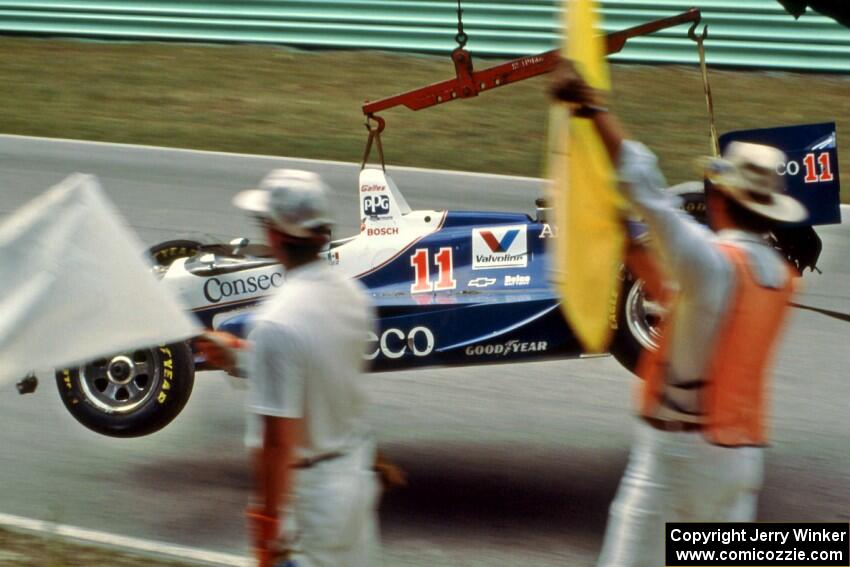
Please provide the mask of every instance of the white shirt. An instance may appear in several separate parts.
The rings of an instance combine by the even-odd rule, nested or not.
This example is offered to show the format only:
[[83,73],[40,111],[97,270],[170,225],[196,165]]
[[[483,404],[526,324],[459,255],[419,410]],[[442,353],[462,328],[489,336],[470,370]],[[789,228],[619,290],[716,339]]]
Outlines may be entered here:
[[[678,286],[677,303],[672,315],[669,371],[667,377],[668,383],[688,384],[704,379],[718,329],[734,288],[736,275],[732,263],[716,245],[721,242],[733,243],[746,251],[749,264],[761,286],[778,288],[784,286],[789,276],[784,259],[758,235],[739,230],[724,230],[715,234],[678,208],[678,197],[664,190],[666,183],[658,168],[656,156],[641,143],[625,140],[620,147],[619,167],[620,191],[647,223],[667,274],[673,278]],[[694,393],[682,400],[689,410],[696,411]]]
[[252,349],[248,370],[247,408],[249,415],[246,443],[252,447],[262,447],[261,416],[303,419],[304,434],[297,452],[298,458],[308,458],[335,452],[346,452],[358,448],[369,435],[365,419],[366,395],[361,375],[368,331],[373,327],[373,310],[360,283],[343,276],[319,260],[286,272],[286,281],[277,294],[261,308],[249,337]]

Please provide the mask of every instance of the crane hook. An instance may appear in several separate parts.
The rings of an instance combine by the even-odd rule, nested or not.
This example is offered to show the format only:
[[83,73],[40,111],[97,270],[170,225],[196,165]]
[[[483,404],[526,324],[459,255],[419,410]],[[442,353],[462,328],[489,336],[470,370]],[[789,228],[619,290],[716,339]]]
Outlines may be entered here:
[[464,48],[468,40],[468,35],[464,31],[463,25],[462,16],[463,11],[461,5],[461,0],[458,0],[457,14],[458,22],[458,31],[455,37],[455,40],[460,48]]
[[701,34],[697,35],[696,30],[700,22],[699,20],[693,22],[688,31],[688,37],[699,45],[703,43],[707,39],[708,35],[708,25],[705,25]]

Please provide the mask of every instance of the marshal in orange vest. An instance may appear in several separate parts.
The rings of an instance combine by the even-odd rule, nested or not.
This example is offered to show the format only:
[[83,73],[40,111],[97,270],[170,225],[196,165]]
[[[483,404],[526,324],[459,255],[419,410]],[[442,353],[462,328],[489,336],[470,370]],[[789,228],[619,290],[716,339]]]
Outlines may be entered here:
[[[766,418],[768,371],[787,313],[794,286],[791,267],[786,285],[780,289],[765,288],[758,283],[751,271],[744,250],[724,243],[720,248],[734,265],[736,286],[725,318],[722,322],[715,343],[702,390],[701,408],[703,413],[701,420],[701,431],[710,443],[725,446],[760,446],[767,444]],[[637,371],[644,380],[640,412],[644,418],[655,418],[661,403],[668,355],[668,333],[662,333],[661,345],[657,351],[646,353],[640,362]]]

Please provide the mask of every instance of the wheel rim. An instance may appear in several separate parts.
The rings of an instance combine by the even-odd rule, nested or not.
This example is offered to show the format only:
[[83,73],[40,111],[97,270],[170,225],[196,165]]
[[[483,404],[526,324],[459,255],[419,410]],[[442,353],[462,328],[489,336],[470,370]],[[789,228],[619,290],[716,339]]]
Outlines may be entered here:
[[81,389],[89,402],[105,413],[124,414],[132,412],[150,399],[162,379],[161,366],[158,352],[152,348],[114,355],[110,357],[95,360],[79,368]]
[[666,309],[659,303],[648,299],[643,291],[643,282],[637,281],[631,288],[626,296],[625,316],[628,329],[631,334],[644,349],[657,350],[659,345],[661,321],[666,314]]

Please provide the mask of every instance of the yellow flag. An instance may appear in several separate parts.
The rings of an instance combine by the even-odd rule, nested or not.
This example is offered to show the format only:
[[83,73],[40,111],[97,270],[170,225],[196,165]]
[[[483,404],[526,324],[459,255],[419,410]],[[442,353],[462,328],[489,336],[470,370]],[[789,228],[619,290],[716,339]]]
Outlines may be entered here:
[[[562,309],[577,337],[588,352],[603,352],[607,349],[613,325],[619,281],[619,272],[626,240],[620,220],[621,199],[615,189],[616,178],[606,150],[590,119],[569,117],[568,109],[562,104],[554,104],[550,116],[549,198],[559,232],[554,241],[553,267],[555,284],[561,299]],[[564,0],[566,27],[564,56],[572,60],[587,82],[596,89],[610,89],[610,82],[605,57],[604,37],[597,23],[597,13],[594,0]]]

